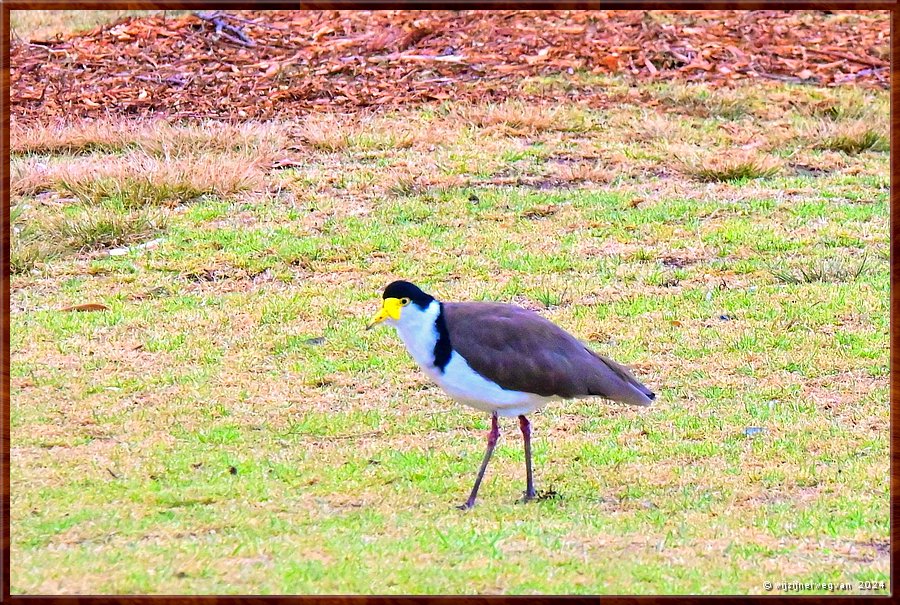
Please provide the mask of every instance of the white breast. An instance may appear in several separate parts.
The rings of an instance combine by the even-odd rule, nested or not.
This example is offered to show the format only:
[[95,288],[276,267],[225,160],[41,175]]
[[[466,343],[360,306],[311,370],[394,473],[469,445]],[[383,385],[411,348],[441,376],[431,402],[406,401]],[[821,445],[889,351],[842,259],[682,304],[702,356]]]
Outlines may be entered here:
[[435,322],[440,312],[438,301],[433,301],[424,311],[411,304],[402,310],[401,318],[395,325],[400,336],[413,358],[426,374],[453,398],[462,403],[483,411],[496,412],[502,416],[514,416],[530,413],[557,398],[504,389],[475,372],[464,358],[454,351],[443,372],[434,365],[434,348],[438,338]]

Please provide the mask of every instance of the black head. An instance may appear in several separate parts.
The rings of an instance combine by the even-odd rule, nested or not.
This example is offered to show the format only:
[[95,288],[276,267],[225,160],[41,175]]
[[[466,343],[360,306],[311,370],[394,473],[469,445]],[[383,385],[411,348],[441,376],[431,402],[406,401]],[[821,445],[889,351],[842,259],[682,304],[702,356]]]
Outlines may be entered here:
[[383,299],[393,298],[400,299],[408,299],[422,309],[426,308],[434,299],[432,296],[424,292],[414,284],[401,280],[393,282],[386,287],[383,293]]

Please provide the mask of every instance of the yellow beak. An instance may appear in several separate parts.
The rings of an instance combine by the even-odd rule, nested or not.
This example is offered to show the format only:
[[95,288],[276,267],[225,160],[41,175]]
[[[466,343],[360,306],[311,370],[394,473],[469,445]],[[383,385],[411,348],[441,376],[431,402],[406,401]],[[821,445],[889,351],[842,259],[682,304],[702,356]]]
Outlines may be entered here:
[[376,325],[388,319],[399,320],[402,306],[400,300],[396,298],[388,298],[383,300],[383,303],[381,308],[371,319],[369,324],[367,325],[366,330],[370,329]]

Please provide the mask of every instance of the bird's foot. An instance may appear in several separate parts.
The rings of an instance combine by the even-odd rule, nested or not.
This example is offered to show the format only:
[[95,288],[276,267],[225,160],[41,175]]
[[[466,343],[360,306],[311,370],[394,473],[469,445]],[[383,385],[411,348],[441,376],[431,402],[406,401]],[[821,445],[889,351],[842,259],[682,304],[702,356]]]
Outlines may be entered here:
[[523,494],[522,499],[521,497],[520,502],[524,503],[536,500],[537,499],[537,495],[536,491],[532,489],[533,490],[526,490]]
[[472,509],[474,506],[474,502],[467,502],[460,505],[455,506],[459,510],[463,510],[463,511]]

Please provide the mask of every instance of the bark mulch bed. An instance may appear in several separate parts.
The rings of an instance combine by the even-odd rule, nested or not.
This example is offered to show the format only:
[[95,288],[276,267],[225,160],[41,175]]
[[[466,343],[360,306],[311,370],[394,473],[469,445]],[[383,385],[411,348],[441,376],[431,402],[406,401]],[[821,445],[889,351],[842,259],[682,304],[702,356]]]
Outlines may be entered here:
[[83,34],[56,40],[13,40],[11,48],[11,113],[15,121],[26,122],[110,116],[258,119],[300,114],[316,108],[390,107],[450,99],[567,98],[598,105],[608,101],[602,84],[590,84],[590,78],[572,78],[573,85],[544,87],[540,93],[521,85],[524,77],[582,72],[621,75],[633,81],[703,81],[714,87],[752,78],[828,86],[850,84],[886,88],[889,82],[889,15],[887,11],[842,12],[806,11],[232,11],[196,13],[175,18],[160,15],[129,19]]

